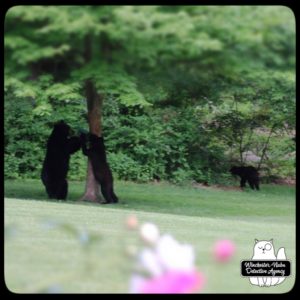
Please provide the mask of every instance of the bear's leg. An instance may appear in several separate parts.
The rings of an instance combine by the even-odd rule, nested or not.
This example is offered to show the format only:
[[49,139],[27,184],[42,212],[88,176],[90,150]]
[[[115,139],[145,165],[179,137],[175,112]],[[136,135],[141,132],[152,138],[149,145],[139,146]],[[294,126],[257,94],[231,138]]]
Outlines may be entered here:
[[106,201],[105,200],[105,204],[110,203],[112,203],[112,199],[111,199],[109,191],[110,189],[108,188],[106,183],[104,182],[102,182],[101,185],[101,190],[102,194]]
[[[102,174],[98,173],[95,175],[97,175],[96,178],[98,178],[100,180],[101,177],[100,185],[101,185],[101,189],[103,196],[106,200],[106,203],[117,203],[118,201],[118,199],[116,195],[114,194],[113,189],[113,180],[111,172],[108,165],[104,165],[102,169]],[[100,177],[100,174],[101,175],[103,176]]]
[[111,186],[111,191],[110,192],[112,200],[113,203],[117,203],[118,201],[118,199],[114,192],[112,187]]
[[65,200],[67,196],[68,190],[68,183],[66,179],[63,179],[59,184],[58,186],[56,198],[60,200]]
[[57,192],[57,188],[58,186],[56,181],[52,181],[47,178],[47,179],[44,183],[46,190],[49,199],[56,199]]
[[243,177],[242,176],[240,183],[240,187],[243,188],[246,186],[246,179]]
[[253,179],[248,179],[248,182],[252,190],[254,190],[254,183]]
[[256,189],[257,190],[261,189],[259,187],[259,180],[256,180],[254,183],[254,185]]
[[48,195],[48,198],[51,199],[55,199],[56,197],[56,189],[54,185],[52,184],[47,183],[46,186],[46,191]]
[[101,189],[103,196],[106,200],[106,203],[117,203],[118,201],[118,199],[113,190],[113,188],[110,182],[108,183],[102,183],[101,185]]

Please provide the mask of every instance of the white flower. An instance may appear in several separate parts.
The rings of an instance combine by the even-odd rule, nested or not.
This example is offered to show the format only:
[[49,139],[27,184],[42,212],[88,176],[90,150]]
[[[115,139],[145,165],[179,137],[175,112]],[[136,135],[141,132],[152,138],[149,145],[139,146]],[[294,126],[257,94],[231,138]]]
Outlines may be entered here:
[[147,243],[151,245],[155,244],[158,241],[159,237],[159,230],[157,226],[155,224],[151,223],[145,223],[141,226],[140,230],[140,234],[143,240]]
[[200,288],[203,284],[203,277],[201,273],[197,272],[194,265],[195,259],[195,255],[193,247],[188,244],[181,244],[168,234],[160,236],[157,226],[151,223],[144,223],[140,229],[140,234],[142,238],[148,245],[142,251],[138,253],[137,259],[136,270],[132,275],[130,281],[130,293],[161,293],[185,293]]
[[163,235],[159,240],[156,246],[156,254],[160,263],[163,267],[163,268],[167,270],[188,271],[194,270],[194,263],[195,257],[194,250],[192,246],[188,244],[180,244],[170,235]]
[[159,258],[155,252],[153,250],[146,248],[140,253],[139,258],[138,257],[139,262],[146,271],[152,275],[150,276],[158,276],[162,274],[164,270],[160,264]]
[[129,293],[139,293],[141,285],[143,285],[145,281],[145,278],[139,275],[135,274],[133,274],[130,279],[129,288]]
[[194,263],[195,257],[194,250],[192,246],[188,244],[181,244],[176,241],[171,235],[164,235],[160,238],[159,238],[154,248],[146,248],[139,254],[138,260],[141,266],[152,276],[157,276],[161,275],[165,272],[170,271],[194,271]]

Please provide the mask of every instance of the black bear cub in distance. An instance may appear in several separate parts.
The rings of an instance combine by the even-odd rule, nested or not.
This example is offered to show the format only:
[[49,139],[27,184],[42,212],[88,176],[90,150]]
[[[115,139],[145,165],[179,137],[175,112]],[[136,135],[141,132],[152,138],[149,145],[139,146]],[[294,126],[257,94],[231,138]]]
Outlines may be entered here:
[[231,168],[230,171],[232,175],[238,175],[241,179],[240,183],[240,187],[243,188],[246,186],[246,185],[247,180],[249,184],[252,190],[253,189],[259,190],[259,174],[257,169],[251,166],[241,166],[239,167],[235,166]]
[[42,169],[41,176],[42,181],[45,186],[49,198],[56,199],[65,200],[67,196],[68,190],[67,174],[69,169],[69,164],[70,156],[81,148],[81,142],[79,137],[70,137],[71,132],[71,128],[63,121],[59,121],[54,125],[54,129],[49,137],[47,142],[47,146],[46,155],[44,160]]
[[113,187],[113,177],[109,165],[107,161],[104,142],[103,137],[99,137],[95,135],[90,133],[88,134],[82,133],[80,137],[82,145],[82,151],[84,155],[88,156],[91,162],[93,171],[95,178],[101,187],[102,194],[105,199],[105,204],[110,203],[117,203],[118,199],[114,192]]

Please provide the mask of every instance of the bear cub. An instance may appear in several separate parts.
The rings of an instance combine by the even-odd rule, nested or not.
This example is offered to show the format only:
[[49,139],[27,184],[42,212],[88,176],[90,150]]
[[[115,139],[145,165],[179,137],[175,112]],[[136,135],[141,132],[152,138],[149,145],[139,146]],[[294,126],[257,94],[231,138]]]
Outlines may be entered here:
[[248,182],[252,190],[253,189],[259,190],[259,174],[257,169],[251,166],[243,166],[237,167],[239,166],[233,166],[230,170],[231,174],[234,175],[238,175],[241,179],[240,183],[240,187],[243,188],[246,186],[246,182]]
[[50,199],[54,199],[65,200],[67,196],[68,190],[67,174],[69,169],[69,164],[70,156],[81,148],[81,143],[80,138],[75,136],[71,137],[72,131],[69,125],[67,125],[64,121],[60,121],[55,124],[52,132],[48,139],[47,143],[47,147],[46,154],[43,164],[41,175],[41,179],[44,185],[45,185],[46,191]]
[[103,137],[99,137],[93,134],[89,133],[90,134],[81,133],[80,137],[82,145],[82,151],[84,155],[88,156],[91,162],[94,175],[96,180],[100,184],[102,194],[105,199],[104,204],[111,203],[117,203],[118,199],[114,192],[113,187],[113,177],[109,165],[107,161],[105,147]]

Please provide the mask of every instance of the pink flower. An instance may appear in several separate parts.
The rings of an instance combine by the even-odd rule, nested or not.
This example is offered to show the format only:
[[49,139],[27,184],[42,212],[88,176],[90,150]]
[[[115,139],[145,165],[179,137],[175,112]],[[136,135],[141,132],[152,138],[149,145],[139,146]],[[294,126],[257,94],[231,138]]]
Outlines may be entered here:
[[130,293],[159,294],[167,294],[190,293],[200,290],[204,284],[204,276],[195,269],[195,254],[192,245],[180,243],[168,234],[161,235],[157,226],[152,223],[144,223],[140,228],[140,236],[147,246],[136,256],[137,259],[135,267],[135,271],[130,278],[129,289]]
[[213,249],[214,256],[217,261],[221,262],[225,262],[229,261],[235,252],[236,248],[234,243],[232,241],[228,240],[220,240],[216,242]]
[[155,294],[171,294],[190,293],[198,291],[203,287],[204,283],[204,277],[201,272],[194,271],[190,272],[174,271],[170,271],[162,275],[151,278],[141,283],[139,289],[138,293]]

